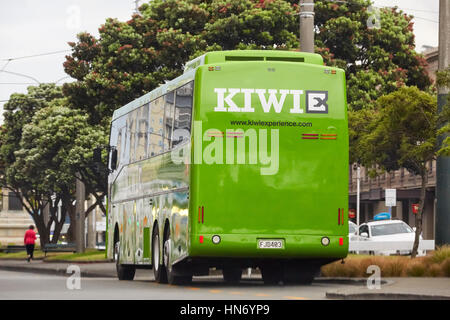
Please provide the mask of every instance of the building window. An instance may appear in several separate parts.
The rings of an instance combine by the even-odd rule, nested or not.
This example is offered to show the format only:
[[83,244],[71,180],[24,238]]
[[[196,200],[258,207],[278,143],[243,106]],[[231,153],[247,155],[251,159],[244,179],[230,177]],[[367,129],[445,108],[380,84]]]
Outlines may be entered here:
[[21,211],[23,210],[22,203],[20,197],[16,197],[18,196],[13,192],[9,192],[8,195],[8,210]]

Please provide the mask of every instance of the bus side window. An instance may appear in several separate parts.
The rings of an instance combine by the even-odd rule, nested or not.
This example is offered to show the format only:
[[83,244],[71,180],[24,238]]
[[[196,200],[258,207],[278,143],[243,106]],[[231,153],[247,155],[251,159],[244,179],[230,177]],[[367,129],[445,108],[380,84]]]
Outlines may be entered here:
[[[124,153],[126,138],[126,120],[127,116],[124,116],[117,119],[112,123],[111,127],[110,142],[110,146],[116,148],[118,156],[117,161],[117,168],[120,164],[124,164]],[[109,164],[111,164],[111,159],[109,159]],[[110,156],[111,158],[111,153]]]
[[130,112],[128,116],[129,122],[128,129],[129,127],[129,137],[128,137],[130,144],[129,142],[130,150],[130,163],[136,161],[136,150],[137,130],[137,117],[139,109],[137,109],[131,112]]
[[191,82],[177,89],[176,94],[175,106],[174,129],[172,148],[183,141],[190,139],[191,125],[192,104],[193,98],[193,82]]
[[175,104],[174,97],[175,97],[174,92],[171,92],[165,95],[165,103],[164,126],[164,151],[169,151],[171,147],[171,144],[173,128],[174,108]]
[[147,155],[148,135],[147,136],[148,128],[148,122],[149,118],[148,114],[149,110],[149,105],[147,104],[138,109],[138,121],[137,119],[138,125],[136,155],[136,160],[146,159]]
[[149,132],[150,132],[148,141],[149,145],[148,150],[148,156],[150,157],[155,156],[163,152],[163,133],[164,111],[164,97],[160,97],[150,102],[150,127]]
[[[110,137],[110,141],[109,143],[111,147],[115,147],[117,149],[119,148],[121,141],[121,128],[118,128],[118,122],[116,121],[112,124],[111,128]],[[111,151],[109,154],[109,159],[108,164],[110,167],[111,163]]]
[[124,131],[123,128],[120,128],[118,134],[118,136],[116,148],[118,157],[117,158],[117,162],[116,167],[117,169],[120,165],[121,161],[122,138],[122,131]]

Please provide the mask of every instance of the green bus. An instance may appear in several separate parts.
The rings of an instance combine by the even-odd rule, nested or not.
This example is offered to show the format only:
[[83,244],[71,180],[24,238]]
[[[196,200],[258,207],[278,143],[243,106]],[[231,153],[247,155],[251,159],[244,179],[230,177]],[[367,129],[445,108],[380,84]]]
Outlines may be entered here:
[[245,268],[260,268],[264,283],[310,283],[323,265],[347,256],[348,248],[348,132],[345,75],[342,69],[324,66],[321,55],[299,52],[260,50],[209,52],[187,63],[182,75],[115,111],[111,122],[108,191],[108,228],[107,255],[116,262],[118,279],[133,280],[136,268],[152,268],[157,283],[187,283],[194,275],[208,275],[211,268],[222,270],[225,282],[239,282]]

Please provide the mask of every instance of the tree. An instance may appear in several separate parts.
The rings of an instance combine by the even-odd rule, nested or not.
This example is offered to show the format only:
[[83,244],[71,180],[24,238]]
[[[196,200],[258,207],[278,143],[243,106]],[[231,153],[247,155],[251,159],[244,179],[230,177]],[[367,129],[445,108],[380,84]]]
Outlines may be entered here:
[[[71,105],[88,113],[92,124],[102,123],[105,127],[114,110],[182,73],[183,66],[190,59],[210,50],[266,49],[298,50],[298,1],[268,0],[211,0],[207,1],[191,0],[156,0],[142,5],[140,9],[141,15],[134,15],[127,23],[109,18],[99,29],[99,39],[87,33],[79,33],[77,42],[69,43],[73,50],[64,63],[65,71],[78,81],[64,85],[64,92],[68,97]],[[415,51],[412,17],[395,8],[379,10],[380,28],[370,28],[368,22],[372,12],[368,11],[370,0],[355,0],[339,3],[317,0],[315,4],[316,52],[323,56],[327,64],[341,67],[346,71],[348,86],[348,100],[351,111],[369,107],[380,96],[394,91],[404,85],[414,85],[423,90],[428,88],[431,82],[425,70],[426,60]]]
[[[62,201],[63,207],[67,210],[71,220],[70,231],[73,227],[72,222],[75,221],[75,208],[73,204],[75,197],[75,173],[80,173],[84,180],[90,180],[86,187],[87,195],[92,194],[96,201],[85,211],[85,217],[98,205],[104,210],[102,201],[106,187],[102,184],[105,179],[105,175],[92,174],[95,168],[91,167],[93,147],[99,144],[106,144],[106,138],[98,128],[89,125],[87,121],[88,116],[76,110],[65,107],[65,99],[53,101],[49,107],[39,110],[34,116],[31,122],[24,126],[22,139],[20,145],[20,150],[16,152],[16,160],[10,169],[15,170],[16,180],[22,178],[24,183],[28,183],[43,193],[52,191]],[[54,231],[59,233],[59,228]],[[96,183],[102,183],[100,187]]]
[[[56,209],[52,202],[49,191],[36,188],[26,180],[18,173],[16,164],[17,156],[16,152],[20,151],[20,145],[23,134],[23,129],[26,124],[31,122],[35,113],[44,108],[52,101],[56,99],[62,98],[62,93],[60,88],[52,84],[42,84],[36,87],[28,87],[28,94],[15,94],[11,95],[10,100],[4,106],[4,121],[0,135],[0,182],[2,186],[13,191],[22,202],[23,206],[32,217],[38,229],[42,245],[48,242],[50,226],[44,223],[44,208],[50,204],[50,220],[54,220],[56,216]],[[29,171],[28,175],[32,180],[35,173],[34,171]]]
[[294,8],[288,2],[279,0],[267,1],[236,0],[228,1],[156,0],[140,7],[141,16],[136,14],[126,23],[110,18],[99,29],[100,36],[98,39],[87,33],[78,34],[78,43],[69,43],[73,50],[72,55],[66,57],[65,72],[79,81],[64,85],[64,92],[73,106],[88,112],[92,124],[102,123],[107,129],[109,120],[114,110],[136,98],[152,90],[165,81],[174,78],[182,73],[184,64],[190,59],[207,51],[252,48],[296,48],[298,44],[296,36],[297,30],[297,19]]
[[415,216],[416,235],[412,253],[412,257],[416,257],[419,241],[419,237],[422,232],[422,219],[426,202],[426,189],[428,174],[427,163],[435,158],[438,152],[436,145],[439,123],[450,120],[437,116],[436,99],[428,93],[421,91],[416,87],[404,87],[392,93],[378,98],[376,107],[373,111],[373,116],[368,118],[370,122],[366,123],[367,130],[361,133],[357,142],[358,157],[363,165],[368,168],[373,167],[390,172],[403,167],[412,173],[421,177],[421,185],[419,211]]
[[[10,101],[6,106],[5,121],[0,137],[0,158],[2,165],[2,185],[21,195],[23,206],[33,218],[39,232],[42,246],[51,241],[56,243],[67,213],[74,222],[75,212],[73,203],[75,191],[75,173],[79,172],[82,176],[84,181],[88,181],[86,189],[88,194],[92,194],[96,200],[92,206],[86,210],[85,216],[98,205],[104,210],[102,199],[106,191],[106,168],[99,168],[93,164],[92,155],[94,147],[98,145],[106,145],[107,139],[103,129],[89,124],[87,115],[78,110],[66,108],[67,100],[62,97],[60,88],[53,85],[42,85],[38,87],[30,87],[27,95],[12,95]],[[58,219],[56,203],[62,201],[62,210],[61,215]],[[45,221],[43,213],[45,206],[49,206],[49,220]],[[53,223],[55,227],[53,236],[50,240],[50,229]],[[55,201],[52,200],[52,195],[56,195]]]
[[[448,134],[450,131],[450,121],[448,121],[450,118],[450,95],[447,95],[447,101],[446,106],[444,106],[442,110],[437,110],[442,114],[440,115],[443,120],[440,124],[438,133],[440,141],[440,149],[438,155],[450,155],[450,135]],[[437,84],[448,89],[450,88],[450,66],[444,70],[437,73]]]

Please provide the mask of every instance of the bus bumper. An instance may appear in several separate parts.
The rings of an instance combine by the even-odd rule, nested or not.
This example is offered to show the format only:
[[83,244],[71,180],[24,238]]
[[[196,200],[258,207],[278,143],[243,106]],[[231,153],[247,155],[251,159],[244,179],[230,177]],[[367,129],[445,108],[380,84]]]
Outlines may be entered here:
[[[261,258],[285,258],[289,259],[298,258],[332,258],[337,259],[346,258],[348,251],[348,235],[289,235],[271,234],[257,235],[253,234],[249,235],[239,234],[193,234],[190,240],[189,256],[196,257]],[[259,244],[260,240],[282,240],[282,248],[260,248]],[[218,235],[220,238],[220,243],[213,243],[213,237]],[[325,236],[330,241],[322,240]]]

